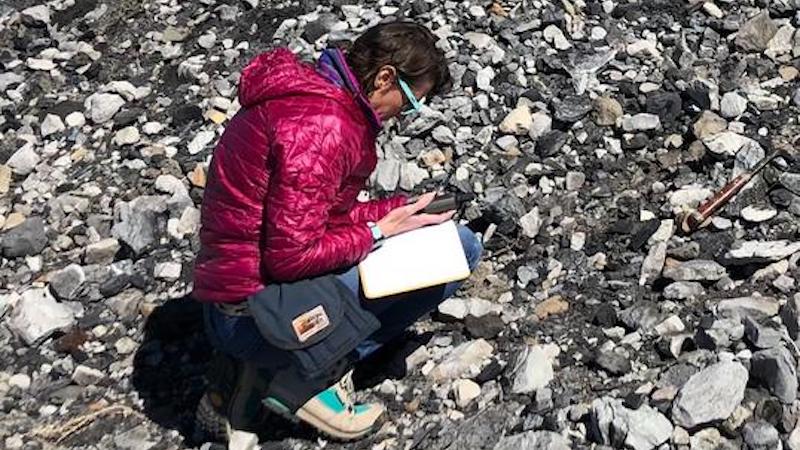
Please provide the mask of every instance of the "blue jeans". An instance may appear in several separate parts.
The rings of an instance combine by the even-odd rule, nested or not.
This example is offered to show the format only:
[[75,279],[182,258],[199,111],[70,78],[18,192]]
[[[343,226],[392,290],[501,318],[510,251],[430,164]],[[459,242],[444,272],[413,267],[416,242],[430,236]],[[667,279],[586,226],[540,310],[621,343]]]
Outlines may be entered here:
[[[356,348],[359,357],[363,359],[386,343],[402,334],[405,329],[437,307],[440,303],[454,294],[460,287],[463,282],[456,282],[374,300],[363,300],[357,268],[353,267],[337,276],[342,282],[361,298],[361,306],[376,316],[382,326]],[[260,333],[252,317],[226,315],[210,304],[206,304],[204,310],[206,332],[212,344],[217,349],[236,358],[248,361],[262,367],[282,365],[287,361],[275,361],[274,352],[266,352],[260,351],[269,345]],[[476,235],[466,227],[458,225],[458,232],[471,272],[478,266],[483,249]]]

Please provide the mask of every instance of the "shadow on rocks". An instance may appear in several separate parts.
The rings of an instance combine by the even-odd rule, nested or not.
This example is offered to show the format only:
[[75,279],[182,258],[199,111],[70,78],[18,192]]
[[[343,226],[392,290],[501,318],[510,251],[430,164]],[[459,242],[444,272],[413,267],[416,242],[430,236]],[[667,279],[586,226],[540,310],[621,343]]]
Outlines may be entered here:
[[202,305],[187,296],[169,300],[154,310],[148,317],[145,324],[143,341],[135,356],[132,378],[133,384],[143,403],[143,411],[149,419],[165,428],[176,430],[188,441],[194,440],[194,413],[205,387],[205,376],[212,354],[210,342],[206,338],[203,328]]
[[[149,419],[164,428],[177,431],[187,445],[198,446],[207,440],[196,426],[195,415],[197,406],[205,390],[207,372],[213,357],[212,344],[207,340],[203,325],[203,306],[188,296],[168,300],[149,315],[145,324],[143,341],[135,355],[132,378],[134,387],[143,403],[142,410]],[[306,427],[294,424],[280,417],[270,415],[266,418],[259,436],[262,446],[289,438],[313,440],[315,433]]]

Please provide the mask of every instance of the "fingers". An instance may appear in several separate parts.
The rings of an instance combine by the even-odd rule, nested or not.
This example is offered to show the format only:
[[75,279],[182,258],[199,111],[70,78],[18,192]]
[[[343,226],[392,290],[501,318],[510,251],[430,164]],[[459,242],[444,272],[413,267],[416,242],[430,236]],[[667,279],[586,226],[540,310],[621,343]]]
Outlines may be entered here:
[[419,197],[417,201],[408,206],[411,214],[415,214],[420,211],[421,211],[431,203],[435,199],[436,194],[432,192],[431,193],[427,193]]

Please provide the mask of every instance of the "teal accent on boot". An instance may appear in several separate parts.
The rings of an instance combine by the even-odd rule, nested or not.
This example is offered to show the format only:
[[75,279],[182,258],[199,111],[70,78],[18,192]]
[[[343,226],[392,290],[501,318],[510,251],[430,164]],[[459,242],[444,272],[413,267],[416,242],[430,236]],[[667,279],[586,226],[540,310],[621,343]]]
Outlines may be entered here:
[[343,412],[347,409],[337,394],[335,388],[329,388],[317,395],[316,398],[327,407],[333,411],[338,414]]

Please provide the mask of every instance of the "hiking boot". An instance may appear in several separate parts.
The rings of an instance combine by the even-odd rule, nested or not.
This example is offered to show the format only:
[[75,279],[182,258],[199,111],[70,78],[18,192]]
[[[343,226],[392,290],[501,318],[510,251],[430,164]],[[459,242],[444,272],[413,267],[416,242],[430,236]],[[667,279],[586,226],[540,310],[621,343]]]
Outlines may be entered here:
[[250,364],[218,352],[212,360],[207,376],[208,386],[198,405],[196,413],[196,421],[199,428],[206,436],[220,442],[227,442],[234,430],[255,432],[264,420],[266,411],[261,402],[267,391],[269,375]]
[[354,392],[351,370],[338,382],[312,397],[292,414],[290,409],[274,396],[267,397],[264,401],[264,405],[271,410],[294,421],[301,420],[334,439],[346,441],[358,439],[370,433],[386,410],[380,403],[362,404],[355,404],[352,399]]

